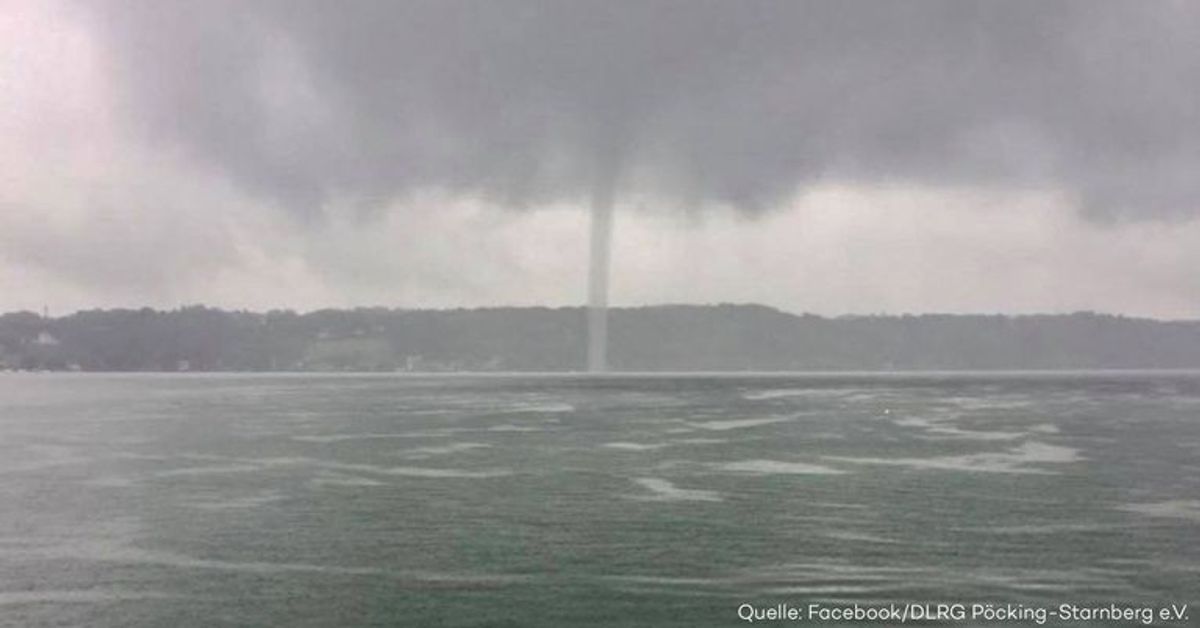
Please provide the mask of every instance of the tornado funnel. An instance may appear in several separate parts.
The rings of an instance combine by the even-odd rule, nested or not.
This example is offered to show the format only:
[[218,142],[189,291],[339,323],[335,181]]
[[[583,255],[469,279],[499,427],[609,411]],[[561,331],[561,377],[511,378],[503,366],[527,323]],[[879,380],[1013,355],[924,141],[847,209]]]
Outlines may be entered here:
[[613,215],[614,194],[612,185],[601,185],[593,193],[591,211],[589,285],[587,315],[588,342],[587,349],[587,370],[594,373],[607,371],[608,365],[608,301]]

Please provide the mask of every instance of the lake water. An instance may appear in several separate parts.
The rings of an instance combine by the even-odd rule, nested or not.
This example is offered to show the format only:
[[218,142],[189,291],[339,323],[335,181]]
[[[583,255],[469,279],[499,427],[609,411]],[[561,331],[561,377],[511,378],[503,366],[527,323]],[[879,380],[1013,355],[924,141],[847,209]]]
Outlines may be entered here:
[[981,602],[1039,607],[1065,603],[1141,605],[1200,604],[1200,376],[1185,374],[537,377],[0,375],[0,626],[737,626],[739,606]]

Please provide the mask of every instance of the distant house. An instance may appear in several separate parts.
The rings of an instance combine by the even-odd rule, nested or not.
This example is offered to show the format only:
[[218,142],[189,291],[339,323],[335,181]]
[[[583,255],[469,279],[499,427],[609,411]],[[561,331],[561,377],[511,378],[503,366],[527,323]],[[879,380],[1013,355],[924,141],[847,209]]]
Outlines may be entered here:
[[60,341],[47,331],[43,330],[38,335],[34,341],[34,344],[40,346],[60,346]]

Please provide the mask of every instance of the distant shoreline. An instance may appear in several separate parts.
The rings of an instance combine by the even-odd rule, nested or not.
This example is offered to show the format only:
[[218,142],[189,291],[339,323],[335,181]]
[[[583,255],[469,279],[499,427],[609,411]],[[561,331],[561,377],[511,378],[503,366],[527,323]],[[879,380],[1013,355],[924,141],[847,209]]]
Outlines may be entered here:
[[[56,318],[25,312],[0,315],[0,370],[118,372],[272,372],[537,373],[570,374],[586,367],[587,326],[584,308],[495,308],[440,310],[367,309],[253,313],[195,306],[172,310],[92,310]],[[1160,321],[1089,313],[1009,316],[991,315],[849,316],[833,318],[792,314],[765,306],[721,304],[611,308],[609,315],[608,362],[611,373],[845,373],[1146,371],[1200,369],[1200,321]]]
[[151,376],[193,378],[243,376],[271,378],[339,377],[354,378],[446,379],[477,379],[481,378],[508,379],[573,379],[586,380],[609,379],[834,379],[895,380],[912,379],[1021,379],[1025,378],[1052,379],[1152,378],[1180,376],[1200,378],[1200,368],[1180,368],[1176,369],[1116,369],[1008,370],[840,371],[612,371],[597,373],[582,371],[535,372],[507,371],[410,372],[402,371],[84,371],[26,371],[18,370],[0,371],[0,376],[71,376],[83,377],[106,376]]

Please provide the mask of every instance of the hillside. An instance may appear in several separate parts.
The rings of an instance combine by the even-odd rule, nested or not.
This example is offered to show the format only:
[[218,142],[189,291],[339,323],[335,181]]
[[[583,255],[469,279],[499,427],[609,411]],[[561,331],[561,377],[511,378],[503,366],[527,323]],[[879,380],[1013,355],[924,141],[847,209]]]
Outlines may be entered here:
[[[579,370],[584,362],[586,325],[581,308],[506,308],[435,310],[368,309],[254,313],[194,306],[175,310],[92,310],[47,320],[28,312],[0,315],[0,368],[102,371],[211,371],[216,370],[279,371],[560,371]],[[1020,316],[952,315],[826,317],[790,314],[756,304],[708,306],[658,306],[611,310],[610,360],[613,370],[880,370],[1200,368],[1200,321],[1168,322],[1093,314]]]

